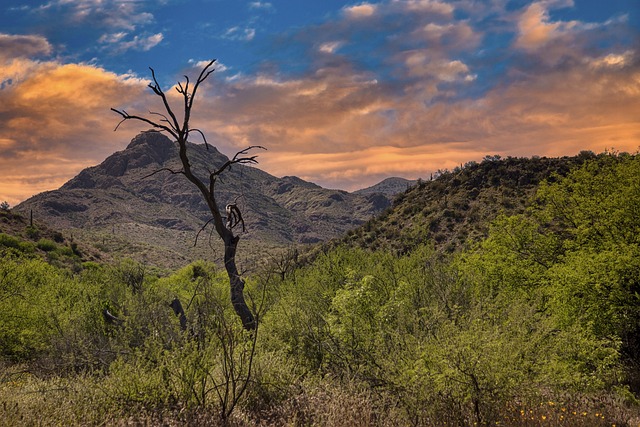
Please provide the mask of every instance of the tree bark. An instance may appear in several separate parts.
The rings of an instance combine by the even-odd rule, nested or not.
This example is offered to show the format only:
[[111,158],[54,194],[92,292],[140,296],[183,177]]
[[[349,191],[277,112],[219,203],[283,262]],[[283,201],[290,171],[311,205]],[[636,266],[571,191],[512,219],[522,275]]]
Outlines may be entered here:
[[235,260],[235,256],[239,237],[235,236],[230,232],[224,236],[225,247],[224,260],[225,267],[230,281],[231,299],[232,304],[236,313],[240,318],[245,329],[253,331],[256,327],[255,319],[247,305],[244,298],[244,289],[245,283],[238,272]]

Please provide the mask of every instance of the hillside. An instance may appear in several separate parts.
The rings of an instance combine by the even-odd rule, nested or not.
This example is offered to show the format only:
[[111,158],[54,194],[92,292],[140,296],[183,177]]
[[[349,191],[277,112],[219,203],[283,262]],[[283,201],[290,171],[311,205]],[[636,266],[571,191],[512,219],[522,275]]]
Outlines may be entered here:
[[76,242],[72,235],[62,233],[49,227],[45,224],[34,221],[13,211],[0,209],[0,254],[7,252],[26,255],[32,257],[39,257],[54,265],[68,267],[79,270],[81,262],[106,260],[105,254],[88,245]]
[[[137,135],[125,150],[113,154],[99,165],[85,169],[59,189],[35,195],[14,208],[16,212],[27,213],[32,210],[36,219],[57,229],[71,233],[79,240],[90,242],[98,249],[116,256],[126,256],[157,266],[174,268],[199,258],[212,258],[208,237],[210,230],[204,230],[195,246],[195,236],[209,218],[208,210],[196,188],[182,176],[168,172],[180,170],[177,149],[173,142],[159,132],[149,131]],[[239,254],[251,260],[259,259],[265,250],[300,243],[313,243],[340,236],[369,219],[390,205],[389,198],[380,193],[361,195],[326,189],[295,177],[277,178],[257,168],[235,165],[220,178],[216,187],[219,204],[223,207],[228,203],[237,202],[247,226],[247,232],[242,235]],[[208,171],[221,166],[228,158],[210,146],[191,144],[189,148],[194,171],[202,177],[208,177]],[[211,246],[217,248],[215,239]]]
[[595,156],[592,152],[584,152],[577,156],[557,158],[536,157],[532,158],[508,158],[502,159],[498,156],[488,156],[480,163],[472,162],[454,170],[439,173],[430,181],[421,181],[395,197],[393,206],[380,215],[348,233],[346,237],[331,243],[335,245],[340,242],[356,247],[391,250],[397,253],[405,253],[425,242],[431,242],[436,248],[449,252],[459,250],[487,235],[490,222],[501,213],[512,214],[521,213],[541,181],[547,179],[552,181],[567,174],[571,169],[582,164],[586,160]]
[[391,197],[397,194],[405,191],[410,187],[417,184],[418,180],[410,180],[398,177],[390,177],[370,187],[354,191],[355,194],[366,195],[366,194],[381,193]]

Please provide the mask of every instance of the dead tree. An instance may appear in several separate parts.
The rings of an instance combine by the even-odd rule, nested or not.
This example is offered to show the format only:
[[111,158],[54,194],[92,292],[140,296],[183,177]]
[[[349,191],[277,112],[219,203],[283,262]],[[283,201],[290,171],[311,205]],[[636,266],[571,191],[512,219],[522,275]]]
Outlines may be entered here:
[[161,88],[156,78],[154,70],[150,68],[153,80],[149,85],[156,96],[160,97],[164,105],[165,113],[149,112],[150,117],[157,116],[158,120],[153,120],[148,117],[128,114],[125,110],[110,109],[122,117],[115,130],[124,122],[128,120],[134,120],[149,124],[158,131],[167,133],[177,141],[182,169],[177,171],[165,168],[155,172],[165,171],[175,174],[182,174],[199,189],[211,213],[213,225],[217,233],[224,243],[224,265],[230,281],[231,295],[231,301],[235,311],[240,318],[245,329],[254,330],[257,326],[255,318],[245,301],[243,292],[245,283],[238,271],[235,260],[239,236],[235,236],[232,229],[241,221],[244,231],[244,225],[238,209],[233,212],[236,216],[230,222],[228,216],[226,223],[218,207],[218,202],[215,195],[215,185],[218,178],[224,171],[236,164],[257,164],[256,155],[248,155],[249,151],[256,148],[265,149],[259,146],[251,146],[236,153],[234,157],[215,170],[209,172],[207,184],[195,175],[190,162],[187,143],[191,134],[195,132],[203,138],[206,148],[209,148],[205,135],[200,129],[190,127],[191,112],[197,91],[200,86],[211,74],[214,70],[213,65],[216,60],[212,60],[203,68],[192,87],[188,76],[185,76],[185,82],[178,82],[176,89],[183,98],[184,115],[181,123],[169,103],[166,95]]

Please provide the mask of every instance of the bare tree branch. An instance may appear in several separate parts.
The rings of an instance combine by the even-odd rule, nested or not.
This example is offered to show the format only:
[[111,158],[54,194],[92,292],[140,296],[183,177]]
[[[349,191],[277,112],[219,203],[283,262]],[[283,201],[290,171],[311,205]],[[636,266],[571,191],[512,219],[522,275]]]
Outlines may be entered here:
[[266,148],[261,146],[250,146],[236,153],[233,158],[224,163],[219,169],[210,174],[215,176],[219,175],[234,164],[257,164],[257,155],[246,157],[238,157],[247,153],[252,149],[259,149],[266,150]]
[[200,86],[214,71],[212,67],[216,60],[214,59],[208,63],[201,71],[191,90],[189,77],[185,75],[185,83],[178,82],[176,89],[183,98],[183,122],[181,126],[166,96],[157,80],[154,69],[150,68],[153,82],[148,85],[155,95],[159,96],[162,100],[166,113],[150,112],[149,114],[161,117],[160,123],[143,116],[131,115],[124,110],[110,109],[122,117],[115,130],[124,122],[128,120],[139,121],[150,125],[154,128],[167,133],[175,139],[178,145],[179,157],[184,169],[177,171],[167,168],[163,168],[147,176],[152,176],[161,171],[167,171],[173,174],[182,174],[194,185],[198,188],[211,213],[212,217],[202,228],[196,237],[196,243],[199,234],[209,223],[213,222],[215,231],[224,242],[224,263],[230,282],[232,303],[235,311],[241,319],[244,327],[249,330],[255,330],[257,326],[256,319],[247,305],[244,298],[244,281],[241,277],[235,262],[235,258],[239,237],[233,235],[233,228],[239,223],[244,224],[239,210],[233,210],[235,217],[230,221],[224,219],[218,207],[218,202],[215,196],[215,182],[221,174],[235,164],[255,164],[257,156],[248,154],[251,149],[266,149],[261,146],[250,146],[236,153],[232,159],[228,160],[218,169],[210,173],[208,186],[193,173],[188,153],[188,139],[191,132],[197,132],[203,137],[207,150],[208,143],[204,134],[199,128],[190,129],[189,125],[192,109],[197,91]]
[[149,84],[149,87],[153,90],[156,95],[160,96],[167,111],[171,117],[173,121],[173,127],[178,130],[180,129],[178,121],[169,104],[167,99],[158,82],[156,78],[154,68],[149,67],[151,71],[154,84]]
[[194,243],[194,248],[197,244],[197,243],[200,233],[205,230],[205,229],[214,219],[215,218],[210,218],[200,229],[196,235],[196,237]]
[[149,114],[153,115],[157,115],[163,118],[161,121],[161,122],[165,122],[176,132],[179,130],[175,129],[174,129],[172,124],[167,116],[161,113],[150,111]]
[[190,132],[197,132],[202,136],[205,146],[207,150],[209,149],[209,145],[208,143],[205,135],[200,129],[196,128],[193,128],[188,131]]
[[175,171],[169,168],[162,168],[157,170],[143,177],[142,179],[146,179],[160,172],[165,171],[175,175],[176,174],[184,174],[184,172],[180,170],[181,171]]
[[160,129],[170,134],[177,139],[178,137],[177,133],[167,126],[161,125],[151,120],[141,116],[127,114],[125,110],[119,110],[112,108],[110,109],[123,117],[123,118],[118,124],[114,130],[117,131],[120,125],[127,120],[138,120],[149,124],[155,128]]

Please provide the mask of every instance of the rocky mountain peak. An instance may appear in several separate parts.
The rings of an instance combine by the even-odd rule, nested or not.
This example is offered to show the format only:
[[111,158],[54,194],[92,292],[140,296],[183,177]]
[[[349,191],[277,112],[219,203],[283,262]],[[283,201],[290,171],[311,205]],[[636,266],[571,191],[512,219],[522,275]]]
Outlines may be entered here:
[[142,132],[132,139],[126,149],[130,153],[138,152],[149,156],[156,162],[161,164],[168,160],[172,156],[176,149],[174,142],[172,141],[165,135],[160,132],[152,130]]
[[[114,153],[98,165],[85,169],[59,189],[36,195],[16,207],[16,211],[33,212],[37,217],[61,230],[73,230],[75,237],[94,241],[98,235],[102,241],[129,242],[124,247],[136,248],[125,254],[161,266],[174,266],[210,254],[211,247],[205,242],[201,247],[193,248],[193,237],[211,217],[198,189],[180,174],[168,172],[181,170],[177,144],[159,131],[145,131],[136,136],[124,150]],[[215,187],[219,207],[236,200],[246,223],[246,231],[242,237],[255,256],[262,256],[262,249],[301,243],[312,243],[336,237],[363,223],[389,205],[389,199],[383,195],[359,195],[324,188],[296,177],[277,178],[255,167],[236,165],[221,175]],[[211,145],[189,143],[188,150],[194,173],[207,183],[210,171],[220,167],[228,158]]]

